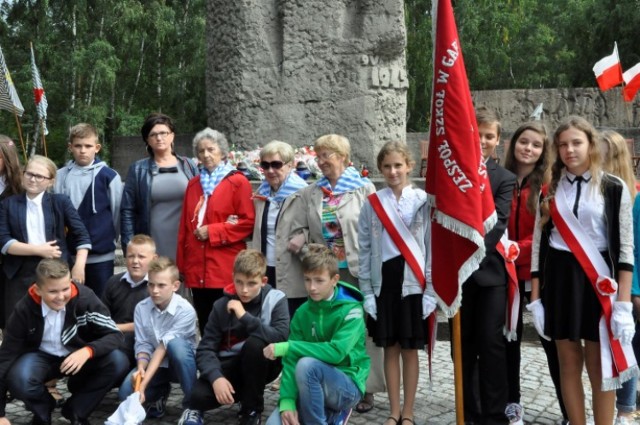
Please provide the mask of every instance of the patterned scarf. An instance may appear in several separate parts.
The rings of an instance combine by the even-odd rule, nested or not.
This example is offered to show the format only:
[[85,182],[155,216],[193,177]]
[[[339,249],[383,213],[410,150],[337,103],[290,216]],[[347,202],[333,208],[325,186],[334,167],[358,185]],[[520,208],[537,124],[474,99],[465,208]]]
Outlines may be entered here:
[[223,162],[225,163],[220,163],[210,174],[207,169],[203,167],[200,171],[200,180],[203,192],[206,196],[210,196],[214,191],[217,186],[220,182],[227,174],[236,169],[227,161]]
[[323,192],[331,196],[334,196],[346,193],[367,185],[372,183],[367,177],[361,177],[360,173],[353,167],[347,167],[339,178],[336,185],[333,190],[327,178],[324,176],[316,182],[316,185],[321,188]]
[[295,171],[291,171],[283,183],[278,190],[275,195],[271,196],[271,188],[269,184],[266,180],[262,182],[257,191],[256,196],[257,198],[280,204],[288,197],[302,188],[307,186],[307,183],[300,177],[299,177]]

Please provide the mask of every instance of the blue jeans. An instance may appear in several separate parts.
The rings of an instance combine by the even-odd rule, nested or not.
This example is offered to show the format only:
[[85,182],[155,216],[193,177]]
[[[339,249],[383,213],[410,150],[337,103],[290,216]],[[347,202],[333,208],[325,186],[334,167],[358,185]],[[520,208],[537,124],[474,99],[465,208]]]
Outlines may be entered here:
[[[41,422],[50,423],[50,415],[56,403],[45,387],[45,382],[55,378],[60,378],[64,376],[60,371],[60,366],[65,358],[51,355],[41,351],[25,353],[18,358],[7,373],[6,382],[11,393],[15,398],[23,401],[27,410],[31,411]],[[68,376],[67,386],[72,395],[66,402],[64,408],[67,413],[82,419],[88,418],[93,410],[101,403],[105,395],[122,379],[128,367],[128,362],[125,354],[121,351],[116,349],[103,356],[91,358],[84,365],[77,374]]]
[[[145,397],[148,402],[154,402],[164,396],[168,395],[170,388],[170,383],[175,382],[179,383],[184,394],[182,405],[183,409],[188,407],[193,387],[196,381],[196,370],[195,353],[193,348],[189,342],[181,338],[174,338],[168,344],[166,348],[166,356],[169,362],[169,367],[159,367],[147,387],[145,393]],[[118,394],[119,400],[125,400],[128,396],[134,392],[132,378],[138,368],[134,368],[125,378],[119,390]]]
[[[636,398],[638,378],[633,378],[625,382],[624,381],[622,388],[616,390],[616,407],[619,412],[628,413],[633,413],[636,409]],[[636,359],[640,358],[639,356],[640,352],[640,329],[639,322],[636,322],[636,332],[632,341],[632,346]]]
[[[296,363],[295,378],[299,393],[297,404],[299,419],[300,423],[307,425],[321,425],[334,423],[340,412],[354,407],[361,399],[363,395],[352,379],[334,366],[330,365],[311,357],[303,357]],[[268,419],[266,425],[282,425],[279,409],[275,409]]]

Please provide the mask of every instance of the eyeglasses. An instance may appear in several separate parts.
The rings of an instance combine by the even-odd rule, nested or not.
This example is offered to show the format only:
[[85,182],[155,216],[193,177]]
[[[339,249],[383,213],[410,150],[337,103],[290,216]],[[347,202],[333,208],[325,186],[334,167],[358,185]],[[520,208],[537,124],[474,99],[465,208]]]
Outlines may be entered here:
[[150,133],[148,136],[149,140],[150,139],[158,137],[163,139],[173,132],[164,131],[160,131],[162,132],[158,132]]
[[51,180],[51,177],[44,176],[39,174],[36,174],[26,171],[23,174],[27,180],[31,180],[32,179],[39,183],[44,181],[45,180]]
[[331,153],[319,155],[316,156],[315,159],[316,162],[325,161],[329,160],[332,157],[336,155],[335,151]]
[[270,168],[277,170],[281,169],[284,165],[284,161],[272,161],[270,162],[266,161],[262,161],[261,163],[260,161],[260,166],[263,170],[267,170]]

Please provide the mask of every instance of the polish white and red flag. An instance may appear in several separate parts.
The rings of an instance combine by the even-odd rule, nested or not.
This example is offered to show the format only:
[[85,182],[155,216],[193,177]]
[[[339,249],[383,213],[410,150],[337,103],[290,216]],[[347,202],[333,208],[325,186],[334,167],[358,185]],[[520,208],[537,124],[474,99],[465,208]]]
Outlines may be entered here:
[[457,29],[450,0],[436,0],[434,4],[434,68],[430,134],[426,180],[426,189],[433,212],[431,244],[431,276],[438,303],[448,317],[453,317],[461,304],[461,286],[479,266],[485,255],[484,234],[496,224],[495,208],[485,165],[482,156],[476,119]]
[[615,42],[613,53],[610,55],[603,58],[596,63],[593,68],[597,82],[601,91],[605,91],[615,87],[623,83],[622,69],[618,53],[617,44]]
[[623,78],[625,85],[623,89],[623,96],[625,101],[631,102],[640,88],[640,62],[628,70],[623,73]]

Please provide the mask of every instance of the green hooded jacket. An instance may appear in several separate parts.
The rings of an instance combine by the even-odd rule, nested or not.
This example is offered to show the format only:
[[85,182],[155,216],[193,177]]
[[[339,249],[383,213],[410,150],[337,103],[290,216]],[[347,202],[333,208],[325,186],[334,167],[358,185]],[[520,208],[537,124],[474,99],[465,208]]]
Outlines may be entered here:
[[289,341],[275,344],[275,357],[283,357],[283,369],[280,392],[279,408],[281,412],[296,410],[296,401],[299,394],[295,379],[295,370],[298,360],[303,357],[312,357],[334,366],[351,378],[363,394],[370,367],[370,359],[365,350],[365,338],[366,334],[363,307],[363,296],[358,289],[340,280],[336,286],[332,300],[316,301],[308,299],[296,312],[291,322]]

